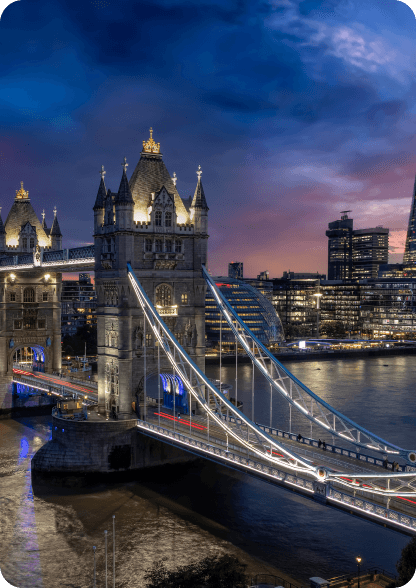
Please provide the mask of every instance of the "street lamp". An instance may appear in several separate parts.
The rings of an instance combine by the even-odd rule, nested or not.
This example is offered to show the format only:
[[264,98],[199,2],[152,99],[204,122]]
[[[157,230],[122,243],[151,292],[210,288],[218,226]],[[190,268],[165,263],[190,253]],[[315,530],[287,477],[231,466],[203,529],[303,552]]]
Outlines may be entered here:
[[319,338],[319,323],[320,305],[320,298],[322,295],[319,291],[312,296],[315,296],[317,300],[317,307],[316,305],[317,313],[317,338]]
[[358,568],[358,588],[360,588],[360,565],[362,560],[361,557],[356,557],[357,564]]

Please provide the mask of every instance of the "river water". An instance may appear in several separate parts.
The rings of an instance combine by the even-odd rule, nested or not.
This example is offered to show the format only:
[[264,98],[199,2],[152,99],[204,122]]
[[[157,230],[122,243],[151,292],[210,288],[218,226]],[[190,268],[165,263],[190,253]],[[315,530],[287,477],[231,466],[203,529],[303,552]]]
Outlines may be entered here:
[[[202,460],[178,466],[166,466],[138,473],[136,481],[124,484],[102,484],[86,489],[45,488],[34,496],[31,485],[30,458],[51,436],[51,417],[32,417],[0,421],[0,567],[3,575],[11,584],[22,588],[91,587],[93,574],[93,545],[97,546],[97,587],[104,586],[104,530],[109,530],[109,587],[111,584],[112,514],[116,517],[117,588],[132,588],[144,586],[143,573],[157,560],[166,557],[168,566],[181,565],[209,554],[231,553],[247,564],[251,573],[273,573],[294,579],[299,586],[309,586],[308,578],[312,576],[330,577],[356,571],[356,555],[362,556],[364,568],[378,566],[395,573],[395,564],[409,538],[403,535],[230,470]],[[342,412],[377,434],[403,447],[415,447],[415,359],[411,356],[287,363],[286,367],[315,392]],[[255,372],[255,417],[258,422],[269,423],[269,388]],[[245,414],[252,415],[251,393],[252,369],[250,365],[239,365],[239,395]],[[288,409],[273,398],[274,425],[288,429]],[[222,379],[234,384],[235,366],[225,366],[222,371]],[[292,414],[292,429],[307,434],[297,416]],[[207,375],[219,378],[218,366],[207,366]]]

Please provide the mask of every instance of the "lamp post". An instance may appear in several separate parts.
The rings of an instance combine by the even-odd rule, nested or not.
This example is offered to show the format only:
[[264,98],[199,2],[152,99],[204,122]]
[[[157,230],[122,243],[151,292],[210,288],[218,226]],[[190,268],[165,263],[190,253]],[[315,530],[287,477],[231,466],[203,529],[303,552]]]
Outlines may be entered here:
[[356,557],[357,564],[358,568],[358,588],[360,588],[360,571],[361,557]]

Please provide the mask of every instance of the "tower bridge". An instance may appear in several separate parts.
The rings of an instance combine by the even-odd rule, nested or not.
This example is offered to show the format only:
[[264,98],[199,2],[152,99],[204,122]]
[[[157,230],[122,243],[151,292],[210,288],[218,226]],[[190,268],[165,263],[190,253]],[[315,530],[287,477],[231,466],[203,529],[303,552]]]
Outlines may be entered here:
[[[223,297],[206,270],[208,209],[199,166],[193,199],[182,199],[178,192],[176,175],[170,176],[151,132],[132,175],[128,181],[126,157],[122,164],[122,175],[117,193],[107,188],[103,166],[94,208],[94,245],[63,250],[56,211],[51,229],[38,221],[22,185],[4,227],[0,217],[0,363],[1,409],[10,408],[12,380],[36,384],[35,375],[13,372],[13,360],[17,348],[32,347],[44,358],[44,378],[53,380],[52,372],[61,370],[60,303],[61,271],[94,270],[97,295],[98,373],[97,411],[89,413],[87,421],[73,422],[54,414],[52,438],[32,459],[33,472],[116,473],[159,463],[183,461],[197,455],[253,475],[321,501],[407,533],[415,533],[415,450],[399,447],[368,430],[330,406],[282,366],[249,329]],[[231,330],[239,347],[251,358],[253,373],[258,370],[270,386],[270,427],[254,422],[256,395],[253,377],[251,419],[240,410],[205,375],[205,295],[208,287],[220,310],[220,321]],[[147,373],[173,374],[172,390],[187,394],[187,414],[179,416],[171,407],[163,410],[159,376],[158,398],[150,404],[147,389]],[[290,410],[299,412],[307,425],[300,437],[274,429],[273,398],[278,397]],[[327,442],[326,452],[319,451],[314,440],[318,435]],[[399,461],[399,470],[386,468],[388,458]],[[236,379],[236,398],[240,386]]]

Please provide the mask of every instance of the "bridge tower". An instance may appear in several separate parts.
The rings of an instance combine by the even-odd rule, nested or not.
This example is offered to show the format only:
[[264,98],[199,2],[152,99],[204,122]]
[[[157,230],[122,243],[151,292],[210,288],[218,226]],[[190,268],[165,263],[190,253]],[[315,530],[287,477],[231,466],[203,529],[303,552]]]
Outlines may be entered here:
[[[0,279],[0,413],[9,411],[12,407],[12,396],[11,385],[13,373],[13,361],[15,357],[32,362],[37,368],[46,372],[61,371],[61,308],[60,299],[62,274],[35,267],[34,269],[18,272],[2,272]],[[47,228],[44,212],[42,223],[38,218],[29,199],[29,192],[25,190],[22,183],[18,191],[4,225],[0,215],[0,258],[10,258],[10,264],[15,265],[17,255],[23,270],[26,262],[32,266],[36,262],[40,247],[45,251],[61,249],[62,237],[55,208],[52,229]]]
[[[120,419],[131,419],[133,402],[137,402],[142,395],[145,354],[148,375],[157,369],[158,350],[150,329],[144,323],[144,317],[127,276],[126,263],[130,262],[138,278],[170,329],[200,368],[205,369],[205,299],[206,285],[200,268],[207,260],[207,223],[208,209],[201,178],[202,171],[199,165],[197,184],[193,198],[183,200],[178,193],[175,174],[171,177],[163,161],[159,143],[155,142],[150,128],[150,139],[144,141],[140,159],[129,181],[126,172],[128,164],[124,158],[121,182],[117,193],[107,189],[104,178],[106,173],[102,166],[101,179],[94,207],[95,274],[97,298],[99,413],[109,415],[114,410]],[[166,361],[161,353],[161,369],[167,368]]]

